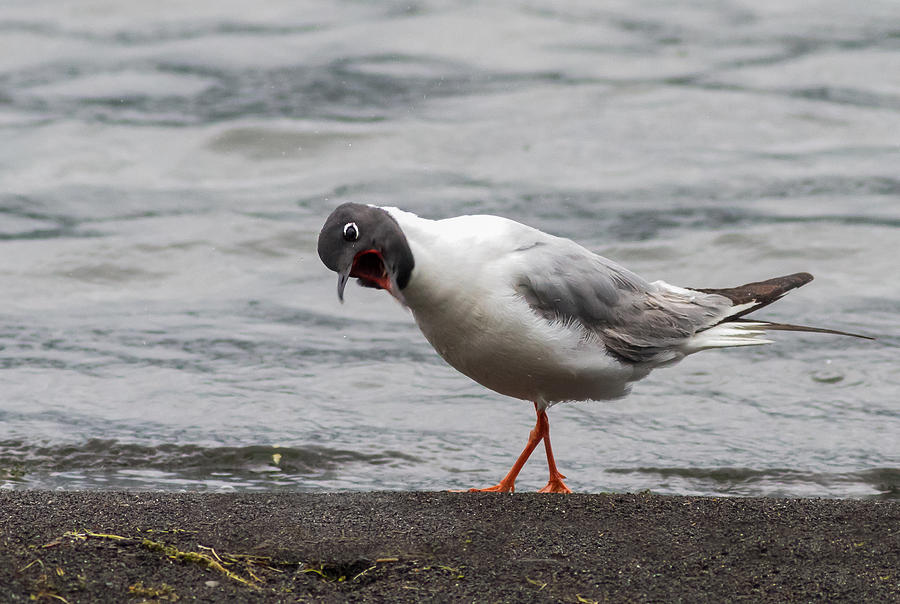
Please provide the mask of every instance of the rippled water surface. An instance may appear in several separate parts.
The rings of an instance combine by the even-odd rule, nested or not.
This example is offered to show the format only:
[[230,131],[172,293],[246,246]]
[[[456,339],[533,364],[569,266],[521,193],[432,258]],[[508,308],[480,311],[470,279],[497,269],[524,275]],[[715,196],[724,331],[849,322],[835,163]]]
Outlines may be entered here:
[[[550,411],[557,460],[576,491],[651,489],[660,493],[899,498],[900,478],[900,5],[894,2],[603,2],[266,2],[255,6],[210,1],[143,3],[12,0],[0,6],[0,478],[3,488],[260,490],[439,489],[491,485],[507,472],[534,422],[530,404],[493,394],[444,365],[421,336],[409,315],[382,292],[350,287],[343,307],[335,299],[335,279],[315,256],[315,238],[327,213],[344,200],[397,205],[429,217],[495,212],[577,240],[649,278],[695,287],[725,287],[806,269],[818,279],[767,310],[766,318],[878,335],[877,342],[810,334],[778,334],[775,346],[707,352],[652,374],[624,401],[559,405]],[[547,478],[538,453],[520,477],[519,489],[537,489]]]

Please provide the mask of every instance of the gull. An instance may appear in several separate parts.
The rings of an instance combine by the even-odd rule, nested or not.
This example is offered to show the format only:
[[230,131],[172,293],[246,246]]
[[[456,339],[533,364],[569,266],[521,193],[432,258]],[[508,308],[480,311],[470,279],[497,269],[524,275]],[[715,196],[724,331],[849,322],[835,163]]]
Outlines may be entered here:
[[385,290],[410,311],[426,339],[449,365],[491,390],[507,396],[532,402],[538,418],[524,449],[506,476],[497,485],[472,491],[514,492],[517,475],[536,447],[543,441],[549,470],[549,482],[540,492],[569,493],[553,456],[546,410],[558,402],[617,399],[628,394],[633,383],[660,367],[670,366],[692,353],[715,348],[768,344],[767,332],[775,330],[802,331],[870,338],[835,330],[746,319],[746,315],[768,305],[814,278],[803,272],[724,289],[678,287],[662,281],[651,282],[574,242],[499,216],[468,215],[433,221],[396,208],[347,203],[338,206],[327,219],[318,237],[318,254],[326,267],[338,273],[337,296],[342,303],[347,280],[355,277],[361,285]]

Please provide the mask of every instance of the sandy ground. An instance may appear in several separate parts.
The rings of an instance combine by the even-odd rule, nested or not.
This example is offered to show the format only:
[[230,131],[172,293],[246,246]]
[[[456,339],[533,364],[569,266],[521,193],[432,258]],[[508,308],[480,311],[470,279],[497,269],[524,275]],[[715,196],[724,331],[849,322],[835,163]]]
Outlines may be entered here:
[[397,492],[322,494],[235,494],[18,491],[0,493],[0,599],[4,602],[139,602],[143,601],[356,602],[663,602],[786,601],[900,602],[900,502],[865,500],[724,499],[633,494],[554,495]]

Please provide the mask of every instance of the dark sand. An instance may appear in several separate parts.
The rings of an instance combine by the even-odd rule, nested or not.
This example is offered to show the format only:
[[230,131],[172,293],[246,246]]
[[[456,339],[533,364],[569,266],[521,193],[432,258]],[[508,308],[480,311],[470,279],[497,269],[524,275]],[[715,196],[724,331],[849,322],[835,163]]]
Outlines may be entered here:
[[865,500],[724,499],[621,494],[572,495],[435,493],[241,494],[71,492],[0,492],[0,602],[91,602],[187,601],[318,602],[472,601],[477,602],[660,602],[789,601],[900,602],[900,503]]

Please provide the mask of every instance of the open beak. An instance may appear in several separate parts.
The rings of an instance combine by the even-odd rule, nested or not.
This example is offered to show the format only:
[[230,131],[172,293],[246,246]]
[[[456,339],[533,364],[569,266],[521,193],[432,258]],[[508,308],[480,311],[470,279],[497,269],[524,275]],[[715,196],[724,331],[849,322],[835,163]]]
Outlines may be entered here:
[[349,278],[357,278],[361,285],[378,289],[383,289],[387,291],[403,304],[407,305],[401,293],[395,277],[388,268],[380,251],[372,248],[356,253],[350,266],[338,272],[337,292],[339,300],[343,302],[343,295],[346,284]]

